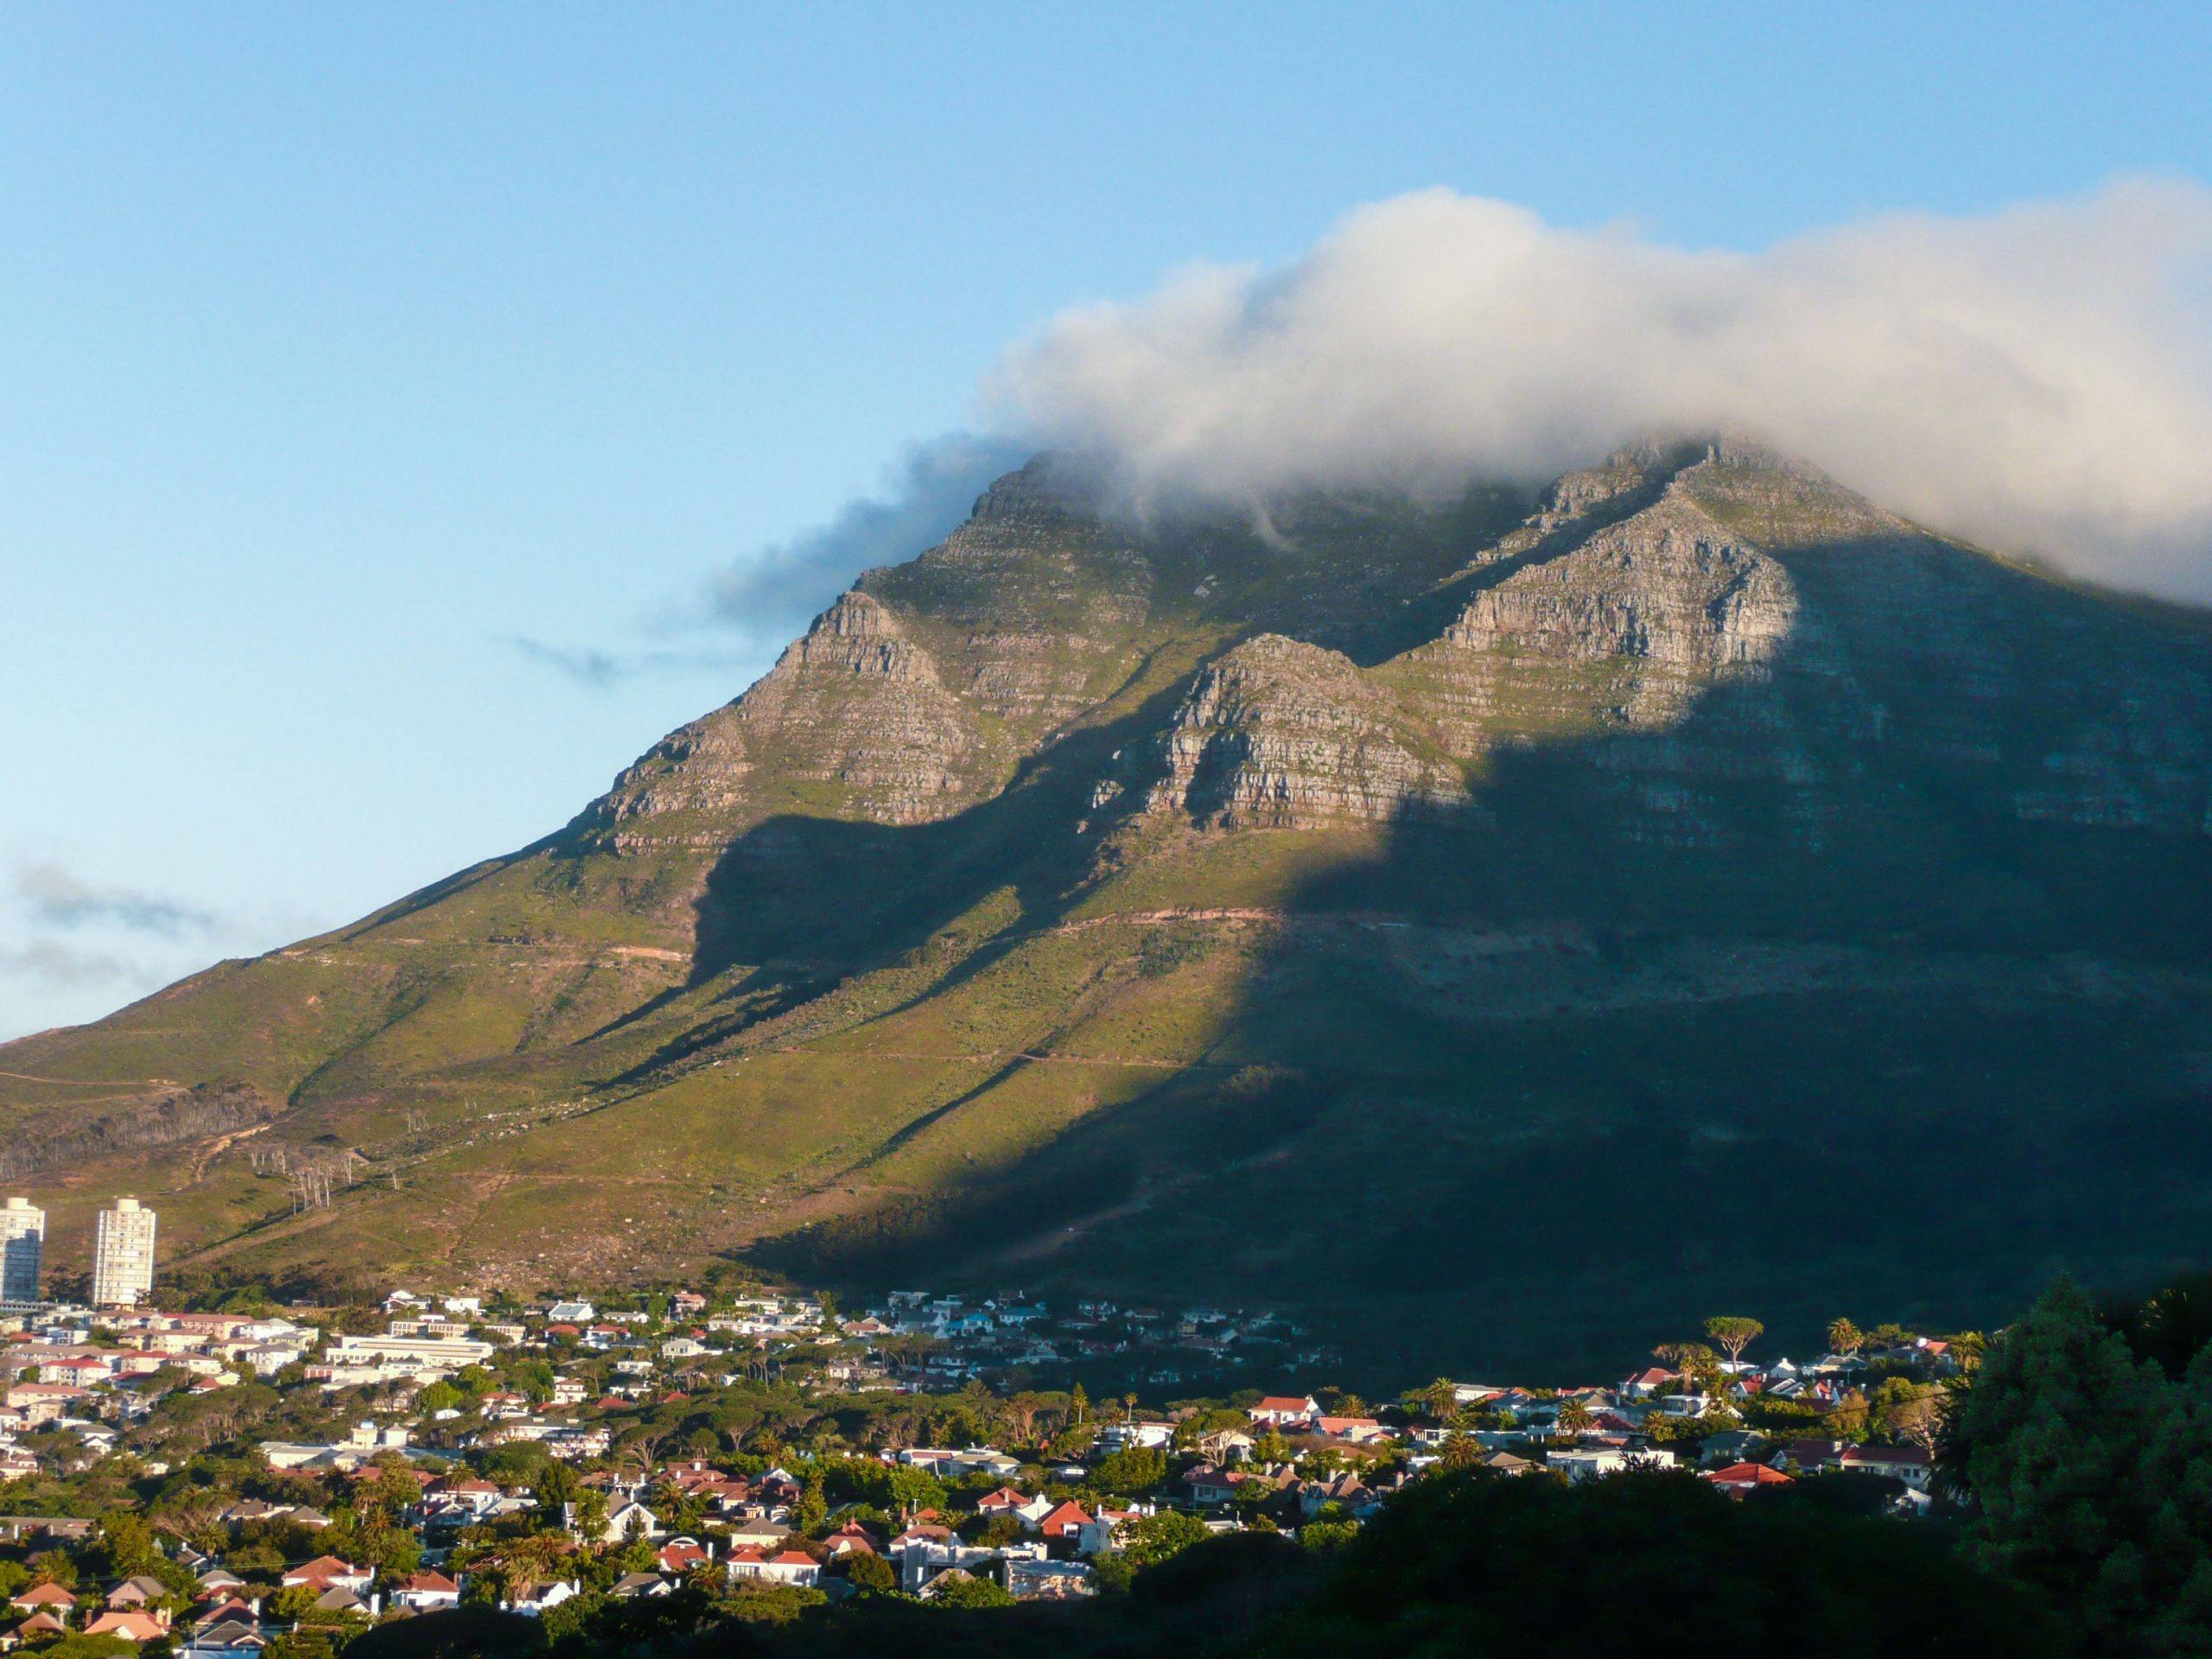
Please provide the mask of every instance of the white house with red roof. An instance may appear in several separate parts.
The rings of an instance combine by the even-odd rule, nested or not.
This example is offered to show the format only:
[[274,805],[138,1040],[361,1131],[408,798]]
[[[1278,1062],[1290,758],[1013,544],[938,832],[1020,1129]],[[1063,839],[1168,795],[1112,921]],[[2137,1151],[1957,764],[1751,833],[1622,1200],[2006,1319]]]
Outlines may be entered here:
[[1363,1444],[1389,1437],[1389,1433],[1378,1420],[1370,1417],[1352,1417],[1320,1414],[1312,1420],[1314,1431],[1326,1437],[1356,1444]]
[[417,1612],[436,1611],[458,1607],[461,1590],[457,1581],[439,1572],[425,1569],[414,1574],[392,1592],[393,1606]]
[[1041,1536],[1049,1541],[1076,1539],[1084,1528],[1092,1524],[1093,1517],[1079,1504],[1071,1500],[1059,1503],[1037,1522],[1036,1529]]
[[320,1590],[341,1588],[359,1595],[366,1593],[374,1580],[373,1568],[357,1567],[334,1556],[323,1555],[286,1572],[280,1581],[284,1587],[308,1586]]
[[1914,1490],[1924,1490],[1929,1484],[1933,1462],[1928,1451],[1917,1446],[1885,1446],[1853,1445],[1845,1446],[1837,1458],[1837,1466],[1843,1471],[1884,1475],[1896,1478]]
[[1248,1410],[1248,1417],[1255,1425],[1277,1427],[1307,1422],[1319,1413],[1319,1402],[1310,1396],[1266,1396]]
[[690,1536],[677,1536],[656,1551],[656,1560],[662,1572],[681,1578],[712,1560],[710,1550]]
[[12,1598],[10,1605],[19,1610],[34,1613],[43,1611],[53,1611],[64,1618],[75,1605],[75,1597],[71,1592],[56,1584],[45,1582],[32,1586]]

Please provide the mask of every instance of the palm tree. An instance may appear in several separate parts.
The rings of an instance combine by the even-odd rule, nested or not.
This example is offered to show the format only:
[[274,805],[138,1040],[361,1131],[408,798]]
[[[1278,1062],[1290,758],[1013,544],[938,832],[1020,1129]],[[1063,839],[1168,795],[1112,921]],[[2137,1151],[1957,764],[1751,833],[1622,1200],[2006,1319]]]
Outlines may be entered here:
[[1430,1416],[1440,1423],[1451,1415],[1457,1404],[1457,1386],[1448,1378],[1440,1376],[1433,1381],[1422,1392],[1422,1398]]

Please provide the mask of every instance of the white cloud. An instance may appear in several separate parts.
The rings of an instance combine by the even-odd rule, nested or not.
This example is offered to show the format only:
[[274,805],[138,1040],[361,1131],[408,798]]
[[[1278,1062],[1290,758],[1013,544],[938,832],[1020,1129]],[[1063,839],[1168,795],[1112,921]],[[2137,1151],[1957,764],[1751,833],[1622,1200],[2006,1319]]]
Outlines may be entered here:
[[2140,181],[1974,219],[1889,214],[1746,255],[1671,248],[1624,229],[1566,231],[1509,203],[1425,190],[1357,210],[1287,270],[1202,268],[1175,277],[1145,301],[1067,313],[1006,359],[986,387],[988,409],[1044,444],[1103,454],[1140,506],[1184,492],[1254,501],[1298,485],[1390,482],[1435,486],[1474,475],[1548,477],[1641,433],[1736,426],[1815,461],[1886,505],[1943,528],[2048,555],[2099,578],[2197,599],[2212,594],[2212,193],[2189,182]]
[[994,480],[1022,464],[1030,451],[1005,438],[954,432],[912,446],[898,467],[887,471],[877,494],[850,500],[820,526],[734,561],[713,578],[709,592],[714,612],[758,645],[772,650],[822,610],[862,571],[874,566],[904,562],[940,541],[966,518],[976,499]]

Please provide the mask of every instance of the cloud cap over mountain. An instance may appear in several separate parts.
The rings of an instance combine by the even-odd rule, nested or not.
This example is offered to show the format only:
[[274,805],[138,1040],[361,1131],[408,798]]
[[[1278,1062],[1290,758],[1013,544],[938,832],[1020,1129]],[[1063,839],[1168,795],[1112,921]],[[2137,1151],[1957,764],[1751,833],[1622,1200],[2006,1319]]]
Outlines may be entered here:
[[2183,597],[2212,598],[2212,194],[2183,181],[2139,180],[1977,218],[1885,215],[1747,254],[1670,248],[1624,228],[1562,229],[1515,205],[1434,188],[1358,209],[1285,270],[1204,267],[1173,277],[1148,299],[1065,313],[1000,365],[985,391],[992,411],[1046,444],[1105,453],[1140,507],[1185,493],[1253,500],[1306,484],[1445,485],[1473,475],[1549,476],[1641,433],[1738,428],[1818,462],[1854,486],[1929,524],[2012,547],[2037,550],[2101,579]]

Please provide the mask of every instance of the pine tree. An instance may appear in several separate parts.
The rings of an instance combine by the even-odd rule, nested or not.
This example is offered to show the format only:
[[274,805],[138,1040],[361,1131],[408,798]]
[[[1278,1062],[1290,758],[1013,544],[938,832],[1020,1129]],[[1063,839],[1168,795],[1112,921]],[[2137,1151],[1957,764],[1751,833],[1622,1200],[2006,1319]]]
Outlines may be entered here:
[[[2212,1559],[2207,1559],[2212,1510],[2212,1365],[2177,1386],[2107,1329],[2080,1288],[2062,1280],[2022,1321],[1994,1341],[1971,1387],[1961,1394],[1942,1452],[1944,1474],[1969,1494],[1977,1511],[1967,1532],[1968,1548],[1987,1566],[2041,1586],[2076,1610],[2091,1635],[2111,1651],[2161,1651],[2138,1646],[2154,1618],[2170,1630],[2196,1620],[2196,1640],[2212,1637]],[[2169,1639],[2165,1651],[2201,1651]]]

